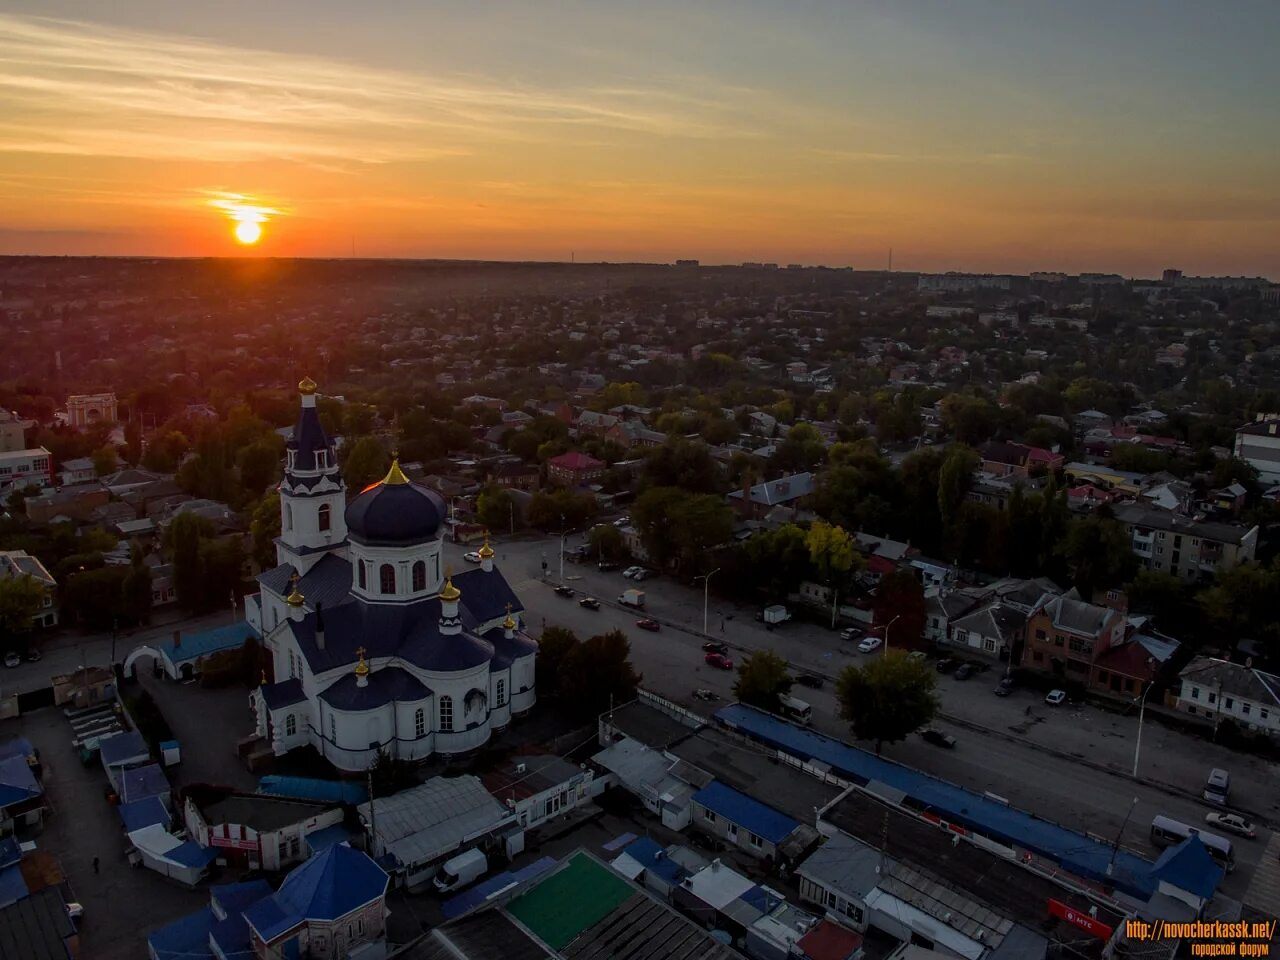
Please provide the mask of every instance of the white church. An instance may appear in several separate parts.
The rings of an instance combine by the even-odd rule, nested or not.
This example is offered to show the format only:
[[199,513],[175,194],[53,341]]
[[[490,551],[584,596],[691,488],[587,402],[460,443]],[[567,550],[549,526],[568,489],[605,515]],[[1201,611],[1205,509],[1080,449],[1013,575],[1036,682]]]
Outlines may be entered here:
[[300,382],[301,412],[287,447],[286,473],[281,484],[281,534],[277,541],[277,566],[259,575],[260,593],[247,601],[247,619],[261,634],[272,667],[251,697],[258,735],[269,742],[276,756],[309,744],[342,771],[365,771],[380,750],[397,759],[413,761],[474,750],[535,704],[535,644],[518,623],[523,606],[493,562],[494,551],[485,543],[479,566],[451,578],[442,567],[442,529],[447,506],[438,494],[408,480],[395,461],[386,477],[362,491],[348,504],[333,444],[321,426],[316,408],[316,384],[308,378]]

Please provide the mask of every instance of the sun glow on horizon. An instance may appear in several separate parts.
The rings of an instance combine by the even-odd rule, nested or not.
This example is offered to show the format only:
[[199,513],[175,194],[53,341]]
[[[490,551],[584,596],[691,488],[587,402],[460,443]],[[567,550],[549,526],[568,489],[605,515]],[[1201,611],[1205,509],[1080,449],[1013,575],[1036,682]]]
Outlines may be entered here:
[[282,215],[282,210],[250,202],[251,198],[245,195],[232,193],[218,193],[208,201],[209,205],[218,209],[234,223],[233,234],[236,241],[241,245],[250,246],[259,242],[263,233],[263,225],[269,221],[271,217]]
[[244,245],[251,245],[256,243],[261,237],[262,231],[259,224],[251,220],[242,220],[237,223],[234,230],[235,236],[238,242]]

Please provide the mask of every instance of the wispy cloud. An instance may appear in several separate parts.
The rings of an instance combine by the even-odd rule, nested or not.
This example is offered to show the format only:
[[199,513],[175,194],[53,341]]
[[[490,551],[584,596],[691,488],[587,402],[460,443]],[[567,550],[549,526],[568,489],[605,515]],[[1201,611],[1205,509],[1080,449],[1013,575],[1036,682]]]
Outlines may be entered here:
[[485,77],[402,72],[335,60],[227,46],[204,41],[77,22],[0,14],[0,151],[186,160],[242,161],[285,159],[341,168],[344,164],[418,160],[476,152],[485,142],[564,139],[576,130],[691,138],[751,137],[753,133],[740,90],[697,96],[657,84],[564,90],[507,85]]

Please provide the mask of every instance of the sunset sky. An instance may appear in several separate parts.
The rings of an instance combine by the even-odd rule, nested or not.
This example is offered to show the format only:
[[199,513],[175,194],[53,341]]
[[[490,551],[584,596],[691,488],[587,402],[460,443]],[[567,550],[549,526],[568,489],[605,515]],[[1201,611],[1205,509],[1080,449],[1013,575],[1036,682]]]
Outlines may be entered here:
[[[201,5],[158,0],[0,0],[0,253],[417,257],[521,259],[763,260],[882,267],[892,246],[895,268],[933,270],[1103,270],[1146,276],[1170,265],[1198,274],[1280,274],[1280,2],[924,0],[670,0],[514,3],[489,0],[226,0]],[[233,233],[247,219],[261,228],[261,242],[240,247]]]

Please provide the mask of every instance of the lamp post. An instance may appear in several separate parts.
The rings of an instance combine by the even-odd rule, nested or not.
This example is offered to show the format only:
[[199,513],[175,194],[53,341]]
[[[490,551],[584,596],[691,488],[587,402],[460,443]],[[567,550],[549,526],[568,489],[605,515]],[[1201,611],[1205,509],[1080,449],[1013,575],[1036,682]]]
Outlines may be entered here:
[[717,568],[706,574],[697,578],[704,579],[704,601],[703,632],[704,636],[708,634],[708,614],[709,582],[711,577],[721,569]]
[[901,615],[896,615],[885,626],[884,644],[882,656],[886,656],[889,648],[889,631],[891,627]]
[[1135,779],[1138,775],[1138,771],[1145,703],[1147,697],[1154,685],[1154,681],[1150,681],[1139,700],[1140,707],[1138,721],[1138,727],[1135,748],[1132,775]]

